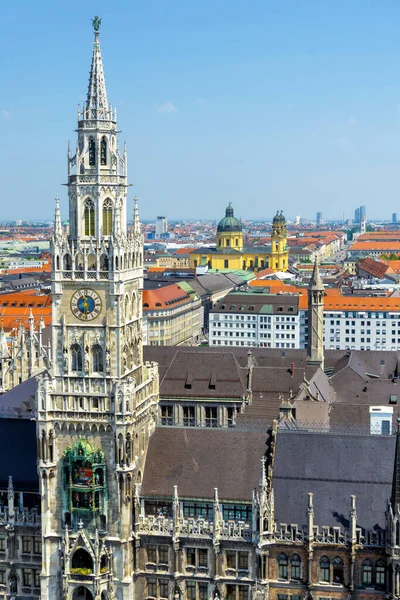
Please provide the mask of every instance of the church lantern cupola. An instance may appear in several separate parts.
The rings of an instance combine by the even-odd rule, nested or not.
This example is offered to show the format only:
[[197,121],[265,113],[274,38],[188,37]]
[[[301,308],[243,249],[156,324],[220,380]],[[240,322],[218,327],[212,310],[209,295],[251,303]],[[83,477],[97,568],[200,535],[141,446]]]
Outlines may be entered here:
[[232,248],[239,251],[243,250],[243,229],[241,221],[234,216],[234,210],[230,202],[226,209],[224,218],[219,223],[217,229],[217,234],[216,238],[217,248]]

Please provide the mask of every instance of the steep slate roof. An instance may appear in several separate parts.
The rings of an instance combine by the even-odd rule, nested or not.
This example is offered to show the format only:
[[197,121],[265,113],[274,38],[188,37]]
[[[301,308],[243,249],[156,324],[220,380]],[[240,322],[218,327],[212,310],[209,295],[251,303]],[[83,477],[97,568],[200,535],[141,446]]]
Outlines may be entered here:
[[35,420],[13,419],[0,419],[0,489],[7,489],[8,479],[9,475],[13,477],[13,483],[15,491],[38,491],[39,485],[36,460],[37,462],[36,424]]
[[0,396],[0,421],[2,416],[17,416],[26,419],[34,418],[35,399],[36,379],[35,377],[31,377]]
[[321,526],[348,526],[351,494],[356,496],[357,525],[366,529],[384,528],[386,504],[390,497],[393,474],[396,436],[365,436],[279,431],[277,437],[273,478],[272,482],[275,495],[275,521],[282,523],[296,523],[304,526],[307,521],[307,496],[309,492],[313,493],[315,524]]
[[162,396],[222,398],[240,398],[246,393],[246,374],[241,368],[231,353],[220,354],[210,351],[201,355],[201,360],[193,360],[193,352],[187,352],[185,347],[176,352],[169,365],[160,375],[160,388]]
[[298,296],[286,295],[270,295],[263,293],[252,292],[246,293],[235,292],[227,295],[216,303],[211,312],[216,313],[228,313],[230,312],[237,313],[241,310],[248,315],[250,311],[255,314],[267,314],[298,315]]
[[215,486],[219,491],[219,499],[227,501],[242,501],[251,502],[253,489],[258,486],[261,470],[260,461],[266,450],[267,433],[239,431],[232,429],[158,428],[150,438],[141,491],[141,495],[145,497],[152,496],[167,497],[173,496],[173,486],[177,484],[179,497],[213,499]]

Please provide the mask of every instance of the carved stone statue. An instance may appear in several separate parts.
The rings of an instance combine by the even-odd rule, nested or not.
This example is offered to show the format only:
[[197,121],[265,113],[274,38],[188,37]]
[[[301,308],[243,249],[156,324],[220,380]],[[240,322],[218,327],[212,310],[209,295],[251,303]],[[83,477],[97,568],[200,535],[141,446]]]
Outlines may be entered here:
[[63,349],[63,368],[65,373],[69,372],[68,371],[68,350],[65,346]]

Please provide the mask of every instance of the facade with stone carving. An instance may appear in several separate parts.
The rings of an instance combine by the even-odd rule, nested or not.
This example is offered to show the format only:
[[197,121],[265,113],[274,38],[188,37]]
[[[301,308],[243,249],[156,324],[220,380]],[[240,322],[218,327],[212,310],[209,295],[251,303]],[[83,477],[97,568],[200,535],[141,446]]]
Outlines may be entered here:
[[[400,358],[392,353],[324,352],[320,325],[322,297],[316,265],[310,291],[310,336],[308,351],[177,348],[147,348],[143,357],[141,292],[143,285],[143,243],[136,200],[131,231],[126,227],[127,153],[118,150],[116,115],[107,100],[97,21],[87,101],[78,115],[78,138],[75,154],[68,150],[69,235],[64,234],[57,200],[54,233],[51,241],[53,302],[51,355],[46,369],[0,397],[0,597],[8,599],[39,598],[46,600],[311,600],[400,598],[400,433],[393,435],[399,412],[392,392],[400,374]],[[381,435],[370,435],[370,410],[378,402],[391,405],[390,427],[382,427]]]

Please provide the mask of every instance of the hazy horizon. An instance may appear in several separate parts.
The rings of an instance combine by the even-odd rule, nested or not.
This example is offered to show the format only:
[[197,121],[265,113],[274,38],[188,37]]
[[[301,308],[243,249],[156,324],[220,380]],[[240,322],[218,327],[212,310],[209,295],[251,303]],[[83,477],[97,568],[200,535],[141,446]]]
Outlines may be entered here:
[[375,4],[359,0],[288,0],[284,3],[270,0],[188,3],[181,0],[157,0],[144,3],[121,1],[116,5],[104,2],[56,4],[50,2],[30,3],[25,0],[3,6],[0,48],[3,55],[0,118],[2,123],[1,176],[3,186],[2,219],[37,219],[37,213],[53,214],[54,196],[59,193],[63,218],[68,216],[66,187],[68,139],[74,149],[77,105],[85,100],[93,39],[90,19],[97,13],[102,19],[100,37],[109,101],[117,107],[121,146],[127,141],[129,180],[135,185],[129,192],[129,216],[134,194],[139,196],[141,219],[150,220],[160,213],[171,219],[220,219],[228,202],[232,201],[237,216],[245,219],[270,218],[281,208],[288,219],[298,215],[312,220],[319,209],[327,220],[354,217],[354,208],[365,203],[368,219],[389,219],[398,208],[400,152],[400,78],[398,73],[400,4],[385,0]]

